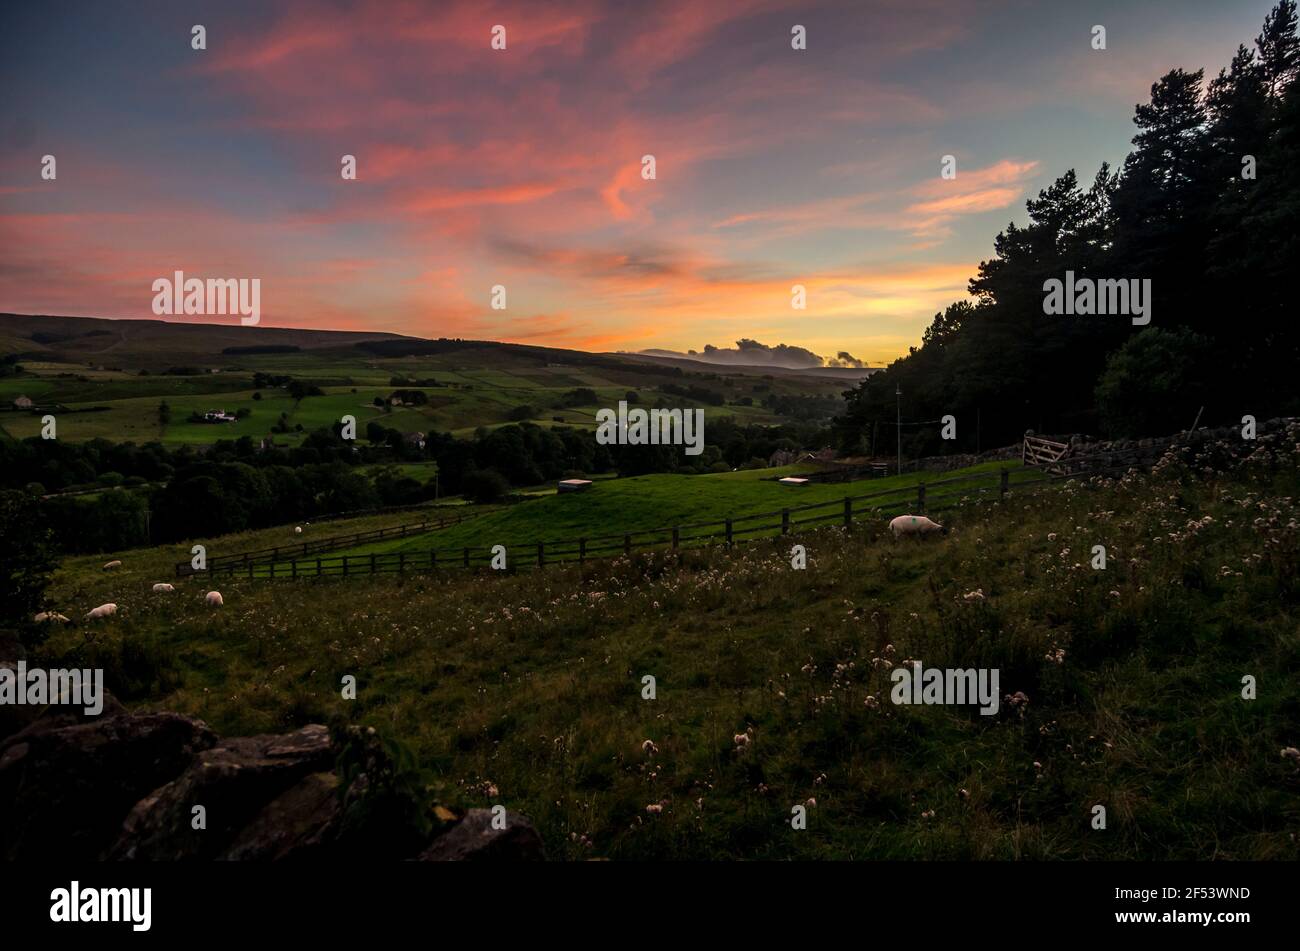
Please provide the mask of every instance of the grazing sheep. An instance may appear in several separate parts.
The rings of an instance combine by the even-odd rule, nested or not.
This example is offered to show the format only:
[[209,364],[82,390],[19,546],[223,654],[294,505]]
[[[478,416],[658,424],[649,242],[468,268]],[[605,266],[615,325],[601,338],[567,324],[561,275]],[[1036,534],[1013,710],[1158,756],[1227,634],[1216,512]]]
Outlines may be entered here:
[[121,567],[122,563],[120,560],[114,560],[107,563],[103,566],[103,570],[108,570],[117,568]]
[[947,534],[948,529],[934,522],[926,516],[902,515],[891,520],[889,527],[895,538],[906,535],[910,536],[923,537],[936,534]]
[[173,585],[169,583],[157,583],[159,584],[154,584],[152,588],[153,592],[158,593],[172,592],[175,590]]
[[85,615],[85,620],[96,620],[114,615],[117,611],[118,605],[115,603],[105,603],[93,609]]
[[294,530],[296,535],[297,533],[299,536],[302,532],[302,527],[300,526],[296,526]]
[[221,593],[217,591],[209,591],[205,597],[205,602],[207,605],[221,607],[224,603]]
[[69,619],[61,614],[53,612],[40,612],[33,619],[35,623],[47,623],[52,622],[69,623]]

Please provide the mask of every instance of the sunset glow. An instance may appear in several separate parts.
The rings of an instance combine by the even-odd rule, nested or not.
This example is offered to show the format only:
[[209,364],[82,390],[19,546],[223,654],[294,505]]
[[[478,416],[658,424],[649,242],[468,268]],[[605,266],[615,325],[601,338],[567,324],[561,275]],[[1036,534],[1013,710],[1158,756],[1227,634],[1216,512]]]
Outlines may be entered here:
[[[739,337],[802,346],[829,357],[844,349],[876,366],[906,352],[938,309],[960,297],[999,228],[1024,217],[1023,202],[1070,166],[1088,181],[1102,161],[1120,162],[1129,144],[1132,108],[1168,62],[1193,68],[1227,61],[1242,31],[1261,19],[1269,3],[1188,3],[1181,23],[1128,4],[1100,4],[1116,42],[1092,56],[1085,38],[1099,12],[1001,2],[770,3],[428,3],[357,0],[340,4],[145,3],[129,21],[102,4],[56,2],[7,12],[5,36],[58,35],[46,48],[6,43],[1,68],[9,97],[0,137],[0,311],[150,318],[151,281],[173,272],[261,279],[263,326],[382,330],[427,337],[460,336],[599,350],[731,346]],[[490,287],[508,287],[508,310],[489,308]],[[41,156],[57,156],[57,181],[40,180]],[[807,27],[808,50],[791,50],[791,25]],[[207,50],[190,49],[192,24],[207,26]],[[492,25],[507,26],[507,50],[489,48]],[[340,178],[341,156],[356,155],[357,180]],[[791,285],[807,287],[807,310],[791,309]],[[939,178],[943,155],[956,156],[957,178]],[[656,179],[642,179],[641,156],[656,156]]]

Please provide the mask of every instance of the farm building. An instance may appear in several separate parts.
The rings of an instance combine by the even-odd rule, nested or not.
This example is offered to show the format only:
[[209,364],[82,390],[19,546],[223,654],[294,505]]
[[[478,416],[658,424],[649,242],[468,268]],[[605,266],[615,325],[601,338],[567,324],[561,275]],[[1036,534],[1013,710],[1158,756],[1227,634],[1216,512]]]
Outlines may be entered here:
[[406,445],[411,446],[420,450],[424,450],[426,443],[426,435],[422,432],[411,432],[403,434],[403,441]]
[[778,480],[779,484],[792,487],[805,486],[809,484],[809,480],[806,478],[794,477],[785,477]]
[[204,413],[203,418],[205,422],[214,423],[236,422],[238,417],[225,413],[224,409],[220,410],[210,410]]
[[559,482],[556,489],[561,493],[582,491],[590,488],[593,484],[590,480],[578,479],[566,479]]

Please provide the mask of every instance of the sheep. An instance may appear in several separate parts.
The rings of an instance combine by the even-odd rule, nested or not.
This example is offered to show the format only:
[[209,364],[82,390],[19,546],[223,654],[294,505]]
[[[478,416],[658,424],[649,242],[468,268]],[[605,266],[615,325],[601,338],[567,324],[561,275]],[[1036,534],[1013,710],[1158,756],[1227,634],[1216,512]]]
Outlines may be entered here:
[[96,620],[111,616],[117,612],[118,606],[116,603],[105,603],[93,609],[85,615],[85,620]]
[[934,522],[926,516],[908,515],[902,515],[890,520],[889,527],[895,538],[906,535],[920,537],[936,534],[948,534],[947,528]]
[[54,612],[40,612],[33,619],[35,623],[48,623],[52,622],[69,623],[69,619],[64,615]]
[[167,593],[172,592],[175,590],[173,585],[169,583],[158,583],[153,585],[152,591],[156,593]]
[[302,527],[300,526],[296,526],[294,530],[295,534],[298,535],[302,534]]
[[218,607],[223,606],[224,602],[221,593],[217,591],[209,591],[205,597],[205,604]]
[[103,565],[103,569],[105,571],[122,567],[122,560],[113,560]]

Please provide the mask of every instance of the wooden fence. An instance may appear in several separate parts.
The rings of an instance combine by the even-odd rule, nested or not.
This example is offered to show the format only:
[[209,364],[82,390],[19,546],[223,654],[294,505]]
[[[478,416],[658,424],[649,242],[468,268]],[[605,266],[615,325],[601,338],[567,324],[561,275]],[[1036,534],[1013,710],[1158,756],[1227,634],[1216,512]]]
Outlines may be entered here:
[[[504,545],[507,569],[587,561],[620,556],[642,549],[674,550],[711,544],[734,546],[770,534],[777,537],[834,523],[850,529],[855,518],[875,520],[897,514],[934,512],[963,503],[1005,498],[1009,491],[1033,492],[1055,483],[1080,477],[1116,475],[1137,468],[1148,468],[1153,459],[1113,452],[1063,459],[1051,464],[979,473],[856,496],[711,521],[606,535]],[[215,567],[209,560],[209,574],[235,577],[292,579],[402,573],[449,568],[491,567],[494,546],[463,547],[268,561],[226,562]]]
[[182,576],[204,572],[229,574],[257,565],[272,564],[281,561],[305,558],[311,555],[388,539],[409,537],[445,528],[484,514],[485,509],[468,513],[428,518],[420,522],[354,533],[270,548],[206,558],[206,569],[195,570],[190,561],[175,564],[176,576]]
[[1070,444],[1025,434],[1022,452],[1022,462],[1026,465],[1054,464],[1067,456],[1070,451]]

